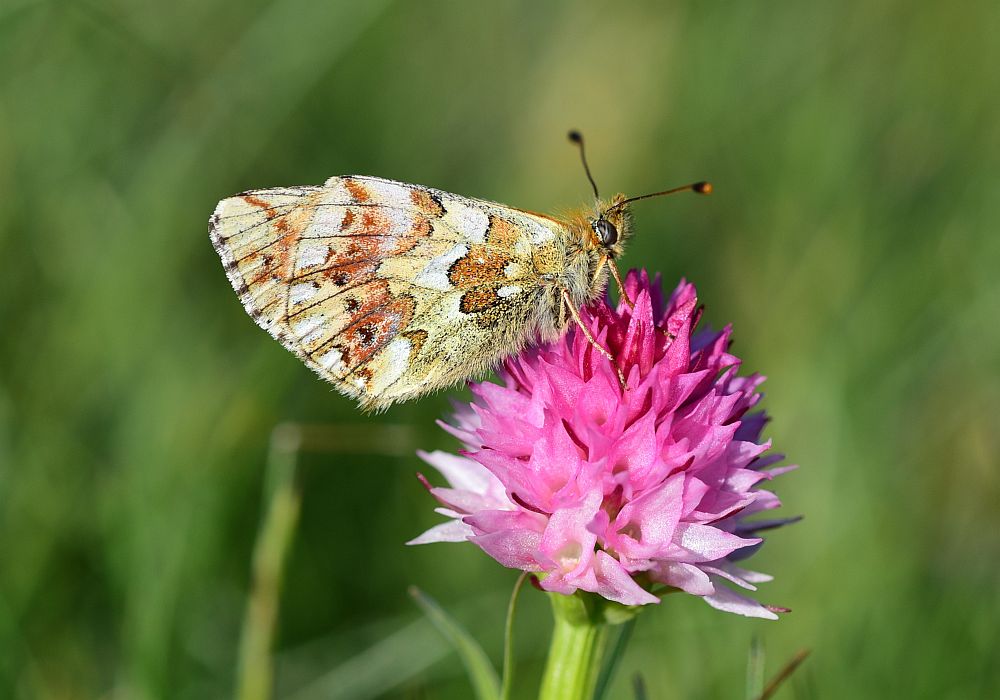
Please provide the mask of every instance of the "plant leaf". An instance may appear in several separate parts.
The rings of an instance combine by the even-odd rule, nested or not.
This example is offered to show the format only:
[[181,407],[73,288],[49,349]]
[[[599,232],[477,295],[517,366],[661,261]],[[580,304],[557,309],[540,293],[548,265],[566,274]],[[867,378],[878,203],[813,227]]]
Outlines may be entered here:
[[594,700],[601,700],[609,687],[618,663],[630,638],[637,619],[633,615],[625,622],[620,627],[610,650],[604,660],[595,689]]

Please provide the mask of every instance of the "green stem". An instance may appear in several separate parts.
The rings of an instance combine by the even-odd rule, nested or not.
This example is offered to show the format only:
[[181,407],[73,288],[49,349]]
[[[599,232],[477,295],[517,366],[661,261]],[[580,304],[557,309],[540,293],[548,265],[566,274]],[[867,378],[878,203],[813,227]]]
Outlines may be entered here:
[[549,594],[555,620],[552,638],[539,696],[540,700],[589,700],[593,698],[609,628],[602,616],[601,603],[594,595],[578,593],[570,596],[554,593]]
[[500,696],[500,700],[510,700],[513,686],[514,659],[513,650],[513,627],[518,598],[521,589],[528,576],[527,572],[522,572],[516,582],[509,602],[505,627],[503,669]]

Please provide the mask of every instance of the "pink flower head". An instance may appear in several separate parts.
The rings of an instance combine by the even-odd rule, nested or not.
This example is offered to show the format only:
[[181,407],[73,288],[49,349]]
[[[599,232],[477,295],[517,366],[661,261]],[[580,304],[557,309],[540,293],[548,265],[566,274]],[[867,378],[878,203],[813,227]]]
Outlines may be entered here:
[[623,392],[613,365],[574,327],[557,343],[529,349],[506,362],[500,374],[504,384],[472,383],[473,404],[458,407],[452,424],[441,425],[466,445],[460,456],[439,452],[420,455],[443,475],[450,487],[428,487],[450,520],[432,528],[410,543],[471,540],[504,566],[538,573],[542,589],[568,594],[581,589],[627,605],[660,602],[656,593],[675,588],[700,597],[714,607],[743,615],[775,619],[774,610],[738,593],[723,582],[751,591],[772,577],[740,568],[734,563],[756,552],[762,541],[755,533],[795,520],[748,520],[752,515],[779,507],[778,496],[759,485],[792,467],[767,468],[782,459],[759,437],[767,419],[762,411],[750,412],[760,399],[761,375],[737,376],[741,360],[728,352],[731,329],[694,331],[700,315],[694,286],[682,280],[664,306],[658,278],[651,284],[646,272],[631,271],[624,286],[635,307],[599,302],[582,312],[582,320],[597,341],[611,350],[628,382]]

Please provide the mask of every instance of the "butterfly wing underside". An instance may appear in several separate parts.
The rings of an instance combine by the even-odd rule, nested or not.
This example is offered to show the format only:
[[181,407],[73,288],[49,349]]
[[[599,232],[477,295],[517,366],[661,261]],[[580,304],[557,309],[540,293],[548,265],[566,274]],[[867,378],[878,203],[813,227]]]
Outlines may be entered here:
[[500,359],[520,349],[537,330],[539,310],[552,292],[546,273],[559,272],[561,239],[559,222],[518,210],[423,187],[375,178],[354,176],[330,178],[322,187],[275,188],[247,192],[221,201],[210,221],[211,238],[235,290],[255,321],[335,387],[373,409],[441,388],[489,369]]

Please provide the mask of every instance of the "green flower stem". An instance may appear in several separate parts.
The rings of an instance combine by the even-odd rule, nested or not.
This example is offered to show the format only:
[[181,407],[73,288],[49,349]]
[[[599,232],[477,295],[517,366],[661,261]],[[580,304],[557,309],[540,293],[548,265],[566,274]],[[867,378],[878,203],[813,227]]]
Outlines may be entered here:
[[589,594],[566,595],[549,593],[555,620],[552,639],[539,696],[540,700],[589,700],[593,698],[604,651],[607,642],[609,627],[604,617],[600,600]]

